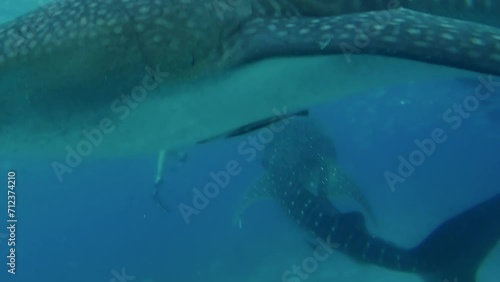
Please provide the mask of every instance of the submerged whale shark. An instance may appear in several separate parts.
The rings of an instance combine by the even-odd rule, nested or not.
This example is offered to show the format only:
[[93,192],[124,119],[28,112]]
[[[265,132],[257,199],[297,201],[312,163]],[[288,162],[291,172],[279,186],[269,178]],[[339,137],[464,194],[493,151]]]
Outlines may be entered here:
[[[2,115],[0,119],[0,154],[5,155],[35,155],[66,156],[66,163],[90,155],[123,155],[157,151],[194,143],[218,135],[231,129],[272,115],[272,109],[287,107],[293,111],[327,100],[353,94],[362,90],[397,82],[417,80],[435,76],[479,73],[500,75],[500,31],[494,27],[402,9],[413,1],[253,0],[240,1],[168,0],[62,0],[52,2],[0,26],[0,96]],[[264,90],[258,82],[267,83],[262,75],[264,66],[270,76],[285,76],[290,67],[279,60],[250,64],[267,58],[316,56],[339,55],[330,58],[329,81],[335,90],[304,94],[292,91]],[[303,59],[298,66],[305,71],[316,69],[317,61]],[[290,79],[281,85],[297,88],[296,79]],[[428,70],[429,64],[445,66]],[[363,83],[353,81],[353,77],[362,77]],[[359,62],[355,55],[365,55]]]
[[333,13],[342,14],[376,10],[382,10],[387,9],[388,3],[393,3],[398,4],[405,8],[426,13],[482,23],[497,26],[500,24],[500,20],[497,16],[500,12],[500,2],[493,0],[486,0],[472,1],[464,0],[452,1],[430,0],[415,1],[413,0],[397,0],[391,1],[386,0],[364,1],[350,1],[346,0],[334,1],[327,0],[323,1],[312,1],[300,0],[304,3],[309,2],[312,7],[309,11],[318,15],[332,15]]
[[[328,187],[333,183],[339,187],[343,182],[333,180],[334,174],[316,174],[312,168],[324,166],[323,154],[329,155],[324,149],[324,145],[308,142],[302,147],[292,149],[300,153],[291,158],[295,161],[287,162],[291,149],[279,142],[268,144],[265,150],[274,156],[276,161],[264,158],[265,175],[252,187],[250,195],[261,197],[270,197],[278,201],[287,215],[300,226],[344,254],[362,263],[368,263],[396,271],[419,274],[425,281],[434,282],[453,281],[476,282],[476,272],[484,259],[500,240],[500,225],[497,218],[500,213],[500,194],[447,220],[441,224],[416,246],[412,248],[402,248],[387,240],[373,236],[366,228],[364,216],[358,212],[341,212],[334,206],[325,193],[316,193],[310,188],[312,184],[318,189],[325,191],[333,189]],[[283,281],[299,281],[300,274],[288,271],[282,277]],[[325,183],[325,175],[331,175]],[[294,133],[290,138],[297,138]],[[287,130],[281,133],[287,135]]]
[[[254,203],[262,199],[273,199],[274,195],[272,194],[276,173],[276,169],[286,164],[286,167],[294,167],[301,166],[302,170],[293,172],[304,174],[299,176],[295,175],[291,178],[310,179],[309,183],[303,183],[305,189],[314,195],[320,195],[333,199],[348,197],[358,203],[370,219],[376,221],[371,208],[359,187],[337,163],[336,158],[336,150],[330,137],[322,127],[308,118],[300,117],[295,117],[288,121],[286,126],[282,131],[275,134],[271,145],[265,147],[262,153],[262,164],[267,173],[262,176],[247,192],[241,201],[235,216],[235,221],[241,222],[242,214]],[[284,178],[280,180],[287,183],[288,179]]]

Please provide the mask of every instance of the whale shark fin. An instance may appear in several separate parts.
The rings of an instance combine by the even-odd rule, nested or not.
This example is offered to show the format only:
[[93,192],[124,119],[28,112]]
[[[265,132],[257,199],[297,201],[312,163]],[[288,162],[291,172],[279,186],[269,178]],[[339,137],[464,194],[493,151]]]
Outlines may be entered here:
[[[271,57],[300,56],[334,54],[343,54],[347,61],[351,63],[351,55],[368,54],[395,57],[465,69],[483,73],[500,75],[500,59],[499,30],[495,27],[422,13],[402,8],[388,11],[378,11],[319,18],[256,19],[243,25],[238,36],[233,38],[229,45],[235,66],[249,62]],[[477,56],[490,59],[481,60]],[[432,34],[426,31],[432,30]]]
[[322,180],[323,185],[321,189],[322,190],[320,194],[326,195],[329,199],[333,199],[339,196],[346,196],[352,199],[360,205],[363,210],[370,218],[373,222],[377,222],[373,212],[373,211],[365,196],[360,188],[342,168],[332,162],[330,162],[323,171]]
[[238,204],[237,204],[235,213],[233,217],[233,225],[239,224],[243,215],[246,211],[250,207],[257,202],[263,200],[273,199],[272,189],[274,189],[271,184],[270,179],[268,174],[265,174],[259,178],[246,192]]
[[441,225],[435,230],[421,243],[410,252],[419,257],[419,260],[427,263],[422,271],[424,279],[429,282],[445,281],[476,282],[475,278],[477,270],[485,258],[498,242],[500,237],[500,224],[498,220],[500,213],[500,194],[476,206],[469,209]]

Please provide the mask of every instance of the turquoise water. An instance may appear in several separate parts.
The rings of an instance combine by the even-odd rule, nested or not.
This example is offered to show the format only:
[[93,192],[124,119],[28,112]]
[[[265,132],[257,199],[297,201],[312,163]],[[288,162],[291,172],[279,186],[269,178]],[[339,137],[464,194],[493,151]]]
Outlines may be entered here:
[[[263,172],[258,161],[246,162],[235,148],[245,137],[186,149],[187,158],[182,162],[171,161],[168,166],[161,198],[172,210],[166,214],[157,206],[151,197],[156,160],[153,156],[131,159],[86,162],[60,185],[50,168],[50,160],[15,160],[19,194],[18,267],[15,277],[2,273],[2,279],[9,281],[110,281],[122,268],[137,281],[269,281],[279,281],[282,273],[312,253],[305,241],[308,237],[283,215],[278,205],[271,201],[263,201],[250,208],[244,216],[241,229],[232,224],[232,216],[239,198],[248,187]],[[474,88],[473,81],[453,79],[431,81],[423,84],[399,86],[311,109],[311,117],[326,125],[336,143],[339,161],[360,185],[374,208],[377,224],[369,223],[371,231],[400,245],[410,247],[416,244],[442,222],[457,213],[498,193],[500,163],[497,148],[500,137],[500,123],[488,115],[497,108],[497,97],[482,105],[455,132],[448,128],[441,116],[452,104],[461,102]],[[310,281],[418,281],[416,276],[387,271],[373,266],[358,264],[337,253],[320,265],[317,271],[311,274]],[[406,154],[415,149],[413,138],[424,140],[437,126],[448,130],[449,140],[439,146],[412,175],[392,193],[383,177],[384,170],[394,170],[398,163],[397,156]],[[191,190],[212,180],[208,173],[223,170],[229,160],[239,161],[243,172],[230,180],[230,184],[186,225],[178,209],[180,203],[190,204],[193,196]],[[495,250],[485,262],[480,273],[481,281],[497,281],[500,250]]]
[[[274,201],[259,201],[245,213],[240,226],[233,222],[233,214],[242,195],[264,171],[258,158],[249,162],[236,150],[246,136],[183,149],[186,159],[170,158],[167,163],[160,198],[171,210],[165,213],[152,198],[157,160],[155,154],[132,158],[86,160],[60,184],[51,167],[52,159],[34,158],[15,158],[1,163],[1,176],[14,168],[17,184],[16,275],[7,274],[7,231],[0,232],[0,248],[2,260],[0,275],[1,281],[135,281],[140,282],[187,281],[282,281],[282,274],[310,256],[312,251],[307,242],[311,237],[287,218]],[[498,146],[500,139],[499,98],[494,95],[483,101],[457,123],[458,115],[453,113],[443,116],[456,104],[463,104],[474,92],[480,82],[474,79],[458,77],[389,87],[311,108],[310,117],[325,126],[335,143],[338,154],[338,162],[358,182],[374,211],[376,222],[367,221],[370,232],[404,247],[415,246],[444,221],[500,192],[500,153]],[[307,277],[307,281],[423,281],[415,275],[399,273],[356,262],[341,254],[335,252]],[[194,190],[212,181],[210,173],[224,170],[230,161],[237,161],[242,169],[198,215],[193,215],[188,225],[179,210],[180,203],[191,204]],[[400,162],[398,156],[408,159],[410,154],[419,148],[414,142],[429,139],[435,129],[441,129],[447,137],[404,181],[391,188],[384,175],[387,171],[396,172]],[[500,248],[498,244],[481,266],[477,281],[488,282],[499,281]],[[34,3],[26,0],[26,6],[15,6],[10,1],[1,8],[5,21]],[[338,204],[341,210],[359,210],[358,206],[347,199],[341,199]],[[0,210],[6,211],[6,201],[0,201]]]

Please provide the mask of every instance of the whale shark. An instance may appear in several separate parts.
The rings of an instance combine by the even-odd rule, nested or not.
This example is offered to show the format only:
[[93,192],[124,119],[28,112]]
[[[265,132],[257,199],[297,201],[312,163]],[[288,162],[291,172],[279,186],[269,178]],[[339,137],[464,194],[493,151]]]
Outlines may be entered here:
[[[286,121],[286,125],[282,131],[275,133],[271,144],[266,146],[261,154],[261,161],[266,173],[253,184],[241,199],[234,217],[234,222],[241,223],[244,212],[257,201],[264,199],[274,199],[273,184],[276,180],[274,175],[278,174],[276,170],[286,164],[286,167],[295,167],[300,166],[301,170],[295,170],[292,178],[311,179],[309,183],[303,183],[305,189],[315,196],[321,195],[332,200],[343,198],[349,198],[358,203],[368,217],[376,223],[376,219],[371,208],[362,191],[356,183],[342,167],[337,164],[336,150],[332,140],[324,127],[310,118],[297,116],[292,119]],[[287,178],[283,178],[279,181],[288,182]],[[298,177],[297,173],[304,174]]]
[[[341,186],[343,181],[333,179],[336,173],[314,173],[314,167],[324,166],[323,158],[328,155],[322,144],[307,142],[301,147],[294,147],[293,151],[300,152],[289,160],[291,148],[284,146],[282,142],[268,144],[264,151],[276,157],[272,159],[263,158],[264,175],[257,180],[245,198],[256,200],[266,197],[277,201],[289,218],[309,233],[331,246],[335,246],[334,250],[342,253],[360,263],[371,264],[398,272],[414,273],[421,276],[424,280],[431,282],[454,281],[475,282],[478,268],[500,239],[500,225],[497,218],[500,213],[500,194],[493,197],[443,222],[414,247],[408,248],[401,247],[387,240],[372,235],[367,228],[364,215],[359,212],[340,212],[332,202],[325,191],[336,189],[328,186]],[[297,281],[301,274],[288,271],[283,274],[282,281]],[[314,138],[306,130],[301,138]],[[290,138],[297,138],[294,133]],[[325,175],[330,176],[325,182]],[[288,135],[285,130],[282,135]],[[247,200],[242,204],[249,204]],[[337,170],[342,168],[337,165]],[[318,189],[323,192],[317,193]]]
[[[176,148],[208,139],[243,125],[271,116],[273,108],[295,111],[319,103],[395,83],[409,82],[439,76],[500,74],[500,32],[495,27],[408,10],[397,1],[387,1],[383,6],[353,5],[371,1],[353,1],[350,9],[335,11],[336,1],[236,0],[210,2],[199,0],[105,0],[61,0],[49,3],[0,26],[0,96],[2,115],[0,119],[0,153],[5,156],[55,156],[71,166],[87,156],[123,156]],[[328,83],[322,90],[308,88],[311,93],[295,91],[302,84],[301,77],[312,85]],[[318,68],[318,64],[329,65],[328,73],[319,72],[306,78],[305,74]],[[285,81],[275,89],[263,86],[285,77]],[[264,68],[269,78],[261,76]]]
[[[478,268],[500,239],[500,226],[497,219],[500,209],[500,194],[480,204],[465,211],[441,224],[433,231],[418,245],[409,249],[400,247],[389,241],[373,236],[366,230],[362,216],[358,213],[340,213],[327,198],[312,194],[309,190],[302,187],[304,180],[296,180],[291,177],[292,185],[281,184],[275,181],[276,192],[274,192],[284,209],[295,222],[318,237],[330,244],[338,246],[335,250],[345,254],[359,262],[372,264],[395,271],[418,274],[426,281],[440,282],[445,281],[459,281],[472,282],[476,281],[476,273]],[[295,276],[288,272],[283,281],[294,281]]]
[[[500,21],[497,16],[500,11],[500,3],[494,0],[470,1],[466,0],[452,1],[428,0],[418,1],[406,0],[391,1],[397,3],[403,7],[413,10],[436,15],[443,16],[492,25],[499,27]],[[380,10],[387,9],[387,4],[391,2],[386,0],[364,1],[308,1],[302,0],[302,2],[310,2],[311,7],[307,10],[314,15],[327,15],[353,13],[365,11]]]

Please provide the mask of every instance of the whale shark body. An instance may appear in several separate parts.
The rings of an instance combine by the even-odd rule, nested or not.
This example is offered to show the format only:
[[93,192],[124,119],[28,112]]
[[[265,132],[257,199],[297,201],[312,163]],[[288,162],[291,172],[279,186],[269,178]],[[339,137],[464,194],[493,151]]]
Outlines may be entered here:
[[[498,219],[500,212],[500,194],[442,223],[414,248],[402,248],[391,242],[374,236],[367,230],[363,214],[356,212],[341,213],[328,198],[329,191],[342,190],[351,182],[342,177],[336,179],[338,175],[334,170],[342,170],[338,165],[326,167],[326,163],[332,163],[330,145],[314,142],[321,134],[316,130],[303,130],[302,145],[291,148],[283,145],[288,144],[282,140],[297,140],[297,133],[285,130],[276,135],[282,135],[277,142],[268,144],[263,153],[264,174],[249,191],[240,207],[247,208],[249,203],[265,197],[277,200],[287,215],[300,226],[328,244],[334,246],[336,251],[343,253],[359,262],[372,264],[395,271],[414,273],[430,282],[455,281],[476,282],[476,272],[481,263],[500,239],[500,226]],[[283,281],[296,281],[300,275],[289,271],[282,276]],[[320,167],[326,168],[322,173],[316,173]],[[297,146],[301,142],[294,141]],[[291,151],[299,153],[291,155]]]
[[358,214],[349,213],[345,214],[338,212],[328,199],[315,195],[302,187],[304,180],[297,180],[291,178],[292,185],[275,182],[276,191],[274,192],[286,212],[300,225],[328,243],[338,246],[336,250],[349,256],[362,263],[368,263],[396,271],[415,273],[420,275],[427,281],[457,281],[472,282],[476,281],[476,272],[481,263],[495,246],[500,238],[500,226],[497,219],[500,212],[500,194],[444,222],[417,246],[409,249],[402,248],[386,240],[373,236],[364,228]]
[[[246,209],[256,202],[262,199],[272,199],[276,195],[273,195],[276,170],[286,164],[286,168],[301,166],[300,173],[305,174],[300,176],[293,176],[304,180],[311,179],[310,183],[304,183],[304,188],[314,195],[322,195],[331,199],[335,199],[347,196],[357,202],[371,219],[375,220],[372,210],[362,192],[356,184],[342,168],[336,164],[336,151],[330,137],[322,127],[308,118],[295,116],[284,121],[276,122],[284,124],[283,129],[275,133],[272,141],[272,145],[266,146],[262,152],[262,164],[269,173],[262,176],[247,192],[241,201],[236,212],[235,220],[240,220]],[[283,178],[280,182],[287,182],[289,179]],[[313,162],[307,162],[310,158]],[[286,171],[283,175],[289,174]]]
[[[438,76],[490,74],[500,75],[500,32],[494,27],[416,12],[401,8],[397,3],[412,5],[410,1],[347,1],[259,0],[210,2],[199,0],[61,0],[46,5],[0,26],[0,96],[2,115],[0,119],[0,153],[5,156],[16,155],[75,156],[128,155],[174,148],[207,139],[242,125],[271,116],[274,108],[294,111],[328,100],[397,82],[412,81]],[[309,57],[328,54],[328,73],[304,78],[304,73],[317,69],[320,62],[317,58],[297,59],[295,69],[289,65],[290,59],[250,63],[276,57]],[[335,91],[317,89],[299,93],[300,77],[312,85],[320,84]],[[287,75],[291,76],[277,89],[262,86]],[[270,77],[265,79],[261,74],[264,66]],[[468,8],[467,1],[463,1],[463,9]],[[429,64],[444,66],[429,68]]]

